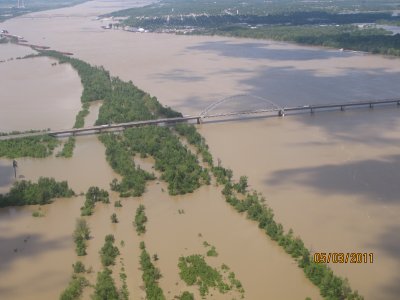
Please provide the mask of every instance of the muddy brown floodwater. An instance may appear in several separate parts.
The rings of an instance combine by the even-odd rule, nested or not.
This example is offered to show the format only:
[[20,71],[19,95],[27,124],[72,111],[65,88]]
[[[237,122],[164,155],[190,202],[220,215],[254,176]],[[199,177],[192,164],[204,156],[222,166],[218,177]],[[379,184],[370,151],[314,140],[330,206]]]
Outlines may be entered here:
[[[67,64],[57,64],[55,60],[44,57],[34,58],[8,61],[0,64],[0,131],[7,132],[14,130],[23,131],[33,129],[39,130],[48,128],[57,129],[70,128],[74,122],[75,117],[81,106],[80,97],[82,92],[82,88],[79,76],[71,66]],[[0,54],[4,47],[7,48],[12,47],[18,50],[23,49],[24,51],[29,48],[15,45],[0,44]]]
[[[352,110],[233,122],[202,124],[199,129],[206,139],[215,158],[220,157],[224,165],[233,169],[236,176],[247,175],[251,186],[262,192],[275,212],[277,220],[303,238],[307,246],[316,252],[361,252],[374,253],[374,264],[331,264],[336,273],[349,278],[350,284],[368,299],[399,299],[400,240],[397,233],[400,227],[399,176],[399,109],[393,105],[383,108]],[[94,20],[90,15],[114,10],[119,4],[108,7],[109,1],[92,1],[76,7],[55,11],[75,15],[69,18],[18,18],[2,23],[6,29],[34,43],[44,44],[60,50],[73,52],[75,56],[96,65],[102,65],[114,75],[129,80],[158,98],[164,104],[169,105],[187,114],[199,113],[210,103],[234,94],[247,93],[265,98],[280,106],[398,97],[400,93],[400,59],[258,40],[154,34],[136,34],[113,30],[103,30],[99,27],[109,21]],[[246,299],[303,299],[307,296],[318,299],[318,290],[307,281],[301,271],[286,254],[259,231],[256,225],[234,212],[223,200],[217,188],[205,187],[186,197],[170,197],[161,191],[165,184],[150,183],[144,198],[123,200],[124,208],[99,204],[93,217],[88,218],[93,234],[84,262],[100,270],[98,252],[107,233],[115,233],[118,242],[125,240],[125,247],[120,247],[125,265],[130,293],[133,299],[143,299],[141,273],[138,269],[139,241],[144,239],[151,254],[157,253],[160,258],[157,264],[163,275],[160,284],[170,298],[187,288],[179,281],[177,264],[179,256],[205,252],[203,239],[215,246],[220,255],[209,259],[211,264],[228,264],[246,289]],[[21,174],[31,180],[43,175],[68,180],[77,191],[83,191],[93,184],[106,188],[115,175],[104,159],[104,148],[95,137],[79,137],[73,159],[21,160]],[[2,298],[10,299],[22,297],[24,292],[15,288],[27,275],[52,270],[45,264],[36,264],[25,273],[25,260],[6,249],[1,242],[1,250],[7,252],[7,272],[2,275],[0,290]],[[10,230],[2,239],[17,237],[13,247],[19,247],[28,232],[24,224],[51,221],[47,216],[37,221],[30,216],[30,208],[2,210],[7,217],[1,220],[1,226]],[[149,218],[148,231],[144,237],[138,238],[131,224],[138,203],[144,203]],[[72,233],[74,211],[78,216],[79,198],[65,201],[71,208],[71,215],[59,235]],[[59,267],[58,273],[63,279],[48,292],[56,297],[66,285],[72,269]],[[0,188],[6,189],[11,184],[9,161],[2,160],[8,167],[0,168]],[[71,264],[76,260],[70,239],[57,254]],[[221,112],[252,105],[251,98],[242,97],[240,103],[227,103],[218,108]],[[45,236],[57,225],[43,228],[31,227]],[[120,224],[112,225],[109,218],[116,210]],[[43,263],[48,252],[45,246],[36,252],[43,253]],[[50,205],[55,210],[62,206],[63,200]],[[86,289],[84,299],[93,291]],[[178,214],[178,209],[184,209],[186,214]],[[130,1],[139,6],[145,2]],[[45,298],[55,298],[38,293]],[[89,276],[94,281],[95,273]],[[42,14],[55,14],[51,11]]]

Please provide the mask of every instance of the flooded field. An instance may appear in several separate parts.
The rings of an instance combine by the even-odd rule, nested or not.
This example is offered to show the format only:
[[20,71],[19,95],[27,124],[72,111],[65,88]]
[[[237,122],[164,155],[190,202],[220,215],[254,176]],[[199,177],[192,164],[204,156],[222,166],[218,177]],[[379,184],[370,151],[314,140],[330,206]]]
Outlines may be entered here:
[[[373,252],[375,260],[372,264],[331,264],[336,273],[349,279],[350,285],[368,299],[397,299],[399,294],[398,277],[400,241],[398,237],[400,204],[398,194],[400,124],[398,120],[399,107],[389,106],[385,108],[364,109],[233,122],[203,124],[198,128],[205,137],[215,158],[220,158],[225,166],[232,168],[236,176],[248,175],[250,186],[264,193],[279,222],[302,237],[308,247],[317,252]],[[136,34],[114,30],[104,31],[100,27],[105,21],[95,21],[89,14],[114,10],[107,1],[92,1],[77,7],[57,10],[57,13],[78,13],[82,15],[69,18],[18,18],[3,23],[10,32],[23,36],[32,43],[44,44],[60,50],[73,52],[75,56],[93,64],[102,65],[114,75],[133,82],[142,89],[157,97],[163,104],[171,106],[187,114],[199,113],[210,103],[235,94],[249,94],[256,95],[282,106],[399,97],[400,59],[300,46],[274,42],[214,37],[179,36],[159,34]],[[143,198],[123,200],[124,207],[117,209],[110,205],[99,205],[89,221],[93,234],[84,262],[99,271],[98,251],[107,233],[114,233],[118,242],[125,240],[125,247],[120,247],[126,268],[131,296],[135,299],[143,298],[141,273],[138,269],[139,243],[142,238],[138,238],[131,223],[137,206],[143,202],[149,219],[148,231],[144,239],[151,254],[157,253],[160,259],[157,263],[163,276],[159,283],[170,298],[187,289],[179,279],[177,264],[179,256],[205,252],[203,239],[215,246],[220,255],[209,263],[229,265],[243,283],[246,299],[287,299],[311,297],[318,300],[318,293],[288,256],[258,230],[257,226],[236,213],[226,204],[217,189],[206,187],[187,197],[170,197],[161,191],[165,184],[151,183]],[[19,173],[30,180],[42,176],[50,176],[68,181],[77,192],[85,191],[92,184],[106,189],[113,177],[117,177],[104,159],[104,148],[95,136],[78,137],[74,157],[70,160],[55,158],[41,160],[19,159]],[[6,217],[1,219],[2,228],[12,228],[3,239],[27,236],[26,224],[51,221],[48,217],[37,220],[31,217],[30,208],[2,210]],[[58,255],[65,255],[70,261],[58,269],[61,278],[50,293],[42,296],[51,300],[65,287],[72,270],[69,266],[76,260],[71,239],[59,249]],[[8,189],[13,176],[10,160],[0,160],[0,192]],[[23,258],[12,260],[2,281],[18,282],[18,275],[25,267]],[[10,300],[24,291],[17,291],[10,285],[0,286],[0,293]],[[78,214],[81,198],[64,200],[71,207],[65,210]],[[73,229],[74,217],[70,217],[59,235],[70,235]],[[110,215],[115,209],[120,220],[119,225],[111,224]],[[76,111],[71,116],[58,119],[71,127]],[[0,64],[0,76],[6,76],[1,69],[22,60]],[[65,204],[63,200],[50,205],[56,211]],[[231,110],[234,103],[227,103],[218,110]],[[88,125],[94,121],[98,106],[89,117]],[[19,123],[9,121],[0,125],[13,127]],[[47,229],[34,226],[32,233]],[[87,288],[84,299],[88,299],[91,291]],[[42,272],[52,271],[39,264]],[[184,209],[185,214],[178,214],[178,209]],[[18,247],[23,239],[14,242]],[[10,219],[19,226],[11,226]]]

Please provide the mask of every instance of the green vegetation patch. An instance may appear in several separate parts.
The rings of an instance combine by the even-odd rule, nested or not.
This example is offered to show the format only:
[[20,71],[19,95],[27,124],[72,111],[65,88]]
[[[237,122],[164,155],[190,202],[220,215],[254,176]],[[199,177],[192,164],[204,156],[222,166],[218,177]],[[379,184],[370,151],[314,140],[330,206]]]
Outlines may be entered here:
[[208,171],[200,166],[196,157],[182,144],[177,136],[173,134],[169,128],[154,126],[148,126],[144,127],[126,129],[123,134],[119,135],[113,134],[107,134],[101,135],[100,139],[106,147],[106,153],[107,159],[113,169],[123,176],[121,183],[115,179],[111,184],[111,189],[120,192],[121,196],[138,196],[142,195],[145,189],[145,184],[147,180],[155,179],[155,176],[139,168],[135,167],[133,156],[140,153],[141,158],[151,154],[155,159],[155,168],[163,173],[160,178],[168,182],[169,195],[175,195],[188,193],[192,192],[203,184],[210,184],[210,177]]
[[61,294],[59,299],[62,300],[73,300],[80,299],[81,296],[85,287],[89,285],[89,282],[83,276],[75,274],[73,274],[67,288]]
[[118,223],[119,222],[117,217],[116,213],[113,213],[110,218],[112,223]]
[[143,157],[150,155],[155,158],[155,169],[162,172],[161,179],[168,181],[168,186],[169,194],[174,195],[190,193],[201,186],[201,184],[209,184],[210,178],[208,171],[200,166],[195,155],[192,154],[167,127],[148,126],[146,127],[126,129],[124,135],[124,142],[126,146],[130,148],[133,153],[138,153]]
[[37,211],[33,211],[32,214],[33,217],[44,217],[45,215],[42,211],[38,210]]
[[84,265],[81,261],[77,261],[73,266],[74,273],[82,273],[86,272],[86,269]]
[[56,155],[60,157],[71,158],[73,154],[73,150],[75,147],[76,142],[76,138],[74,137],[69,137],[67,141],[64,144],[62,150]]
[[[75,229],[73,233],[73,237],[75,244],[75,249],[78,256],[82,256],[86,255],[87,241],[90,237],[90,229],[88,224],[86,220],[82,218],[80,218],[76,220],[76,222]],[[79,268],[79,266],[76,267]]]
[[109,200],[109,196],[108,192],[98,187],[93,186],[88,189],[88,190],[85,196],[86,199],[83,207],[81,207],[81,216],[89,216],[93,214],[94,206],[95,208],[95,203],[100,201],[107,204],[111,202]]
[[147,217],[145,214],[145,206],[140,204],[136,211],[135,219],[133,223],[133,224],[135,227],[138,234],[139,235],[140,235],[146,232],[146,229],[145,224],[147,221]]
[[84,127],[84,124],[85,118],[89,113],[89,104],[88,102],[84,102],[82,106],[82,110],[77,114],[74,126],[74,128],[80,128]]
[[101,272],[98,272],[97,277],[94,294],[93,294],[91,299],[96,300],[114,299],[118,300],[119,299],[119,295],[114,281],[112,277],[112,272],[110,269],[106,268]]
[[181,295],[176,298],[179,300],[193,300],[195,299],[193,294],[187,291],[184,291]]
[[15,158],[22,157],[26,157],[43,158],[52,155],[55,148],[60,142],[56,138],[45,135],[36,136],[20,138],[16,139],[4,140],[0,140],[0,157]]
[[241,295],[243,298],[244,290],[240,282],[235,277],[233,271],[228,277],[229,281],[225,279],[221,271],[208,265],[205,260],[203,256],[199,255],[193,255],[185,257],[181,257],[180,256],[178,266],[180,270],[180,276],[183,281],[190,286],[197,285],[199,289],[201,296],[204,297],[209,294],[210,288],[217,289],[219,292],[224,294],[233,289],[236,289]]
[[112,88],[112,92],[109,97],[105,98],[105,100],[99,111],[98,119],[95,124],[98,125],[113,123],[119,123],[153,119],[163,117],[177,117],[182,115],[168,108],[163,107],[157,100],[155,97],[152,97],[148,94],[134,86],[132,82],[125,82],[117,78],[112,78],[111,82]]
[[103,246],[100,251],[101,261],[103,265],[103,266],[108,267],[106,266],[114,265],[116,257],[120,254],[119,250],[117,246],[114,246],[115,239],[113,235],[111,234],[110,234],[105,237],[105,242]]
[[11,188],[10,192],[4,195],[0,194],[0,207],[13,206],[30,205],[41,204],[39,205],[47,204],[51,203],[53,198],[71,197],[75,195],[74,191],[70,189],[66,181],[58,182],[53,178],[40,177],[37,183],[33,183],[29,181],[24,180],[15,182]]
[[208,163],[211,166],[213,166],[213,159],[208,149],[208,145],[207,145],[205,140],[197,131],[195,127],[195,126],[189,124],[181,123],[177,124],[174,128],[179,134],[179,135],[183,136],[187,139],[190,144],[196,146],[198,150],[198,154],[201,154],[203,158],[203,161]]
[[146,298],[149,299],[165,300],[166,299],[164,295],[163,291],[158,285],[158,281],[161,277],[161,274],[158,268],[155,267],[151,260],[150,254],[146,250],[144,242],[141,242],[140,246],[141,252],[140,259],[140,263],[141,269],[143,273],[142,278],[145,285],[146,294]]
[[144,193],[146,181],[155,179],[155,176],[135,166],[133,158],[132,159],[133,154],[128,147],[123,144],[123,136],[112,134],[104,134],[99,137],[106,148],[106,159],[113,169],[123,177],[121,183],[115,178],[111,184],[111,190],[119,192],[121,197],[140,196]]

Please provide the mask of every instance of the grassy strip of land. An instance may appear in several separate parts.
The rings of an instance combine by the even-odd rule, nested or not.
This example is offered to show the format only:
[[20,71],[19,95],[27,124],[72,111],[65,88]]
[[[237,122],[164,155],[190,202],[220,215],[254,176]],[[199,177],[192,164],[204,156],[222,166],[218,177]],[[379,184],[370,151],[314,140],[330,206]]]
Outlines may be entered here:
[[149,299],[165,300],[166,299],[164,295],[163,291],[158,285],[158,281],[161,277],[161,273],[160,273],[159,269],[154,266],[151,260],[150,254],[147,251],[144,242],[141,242],[140,245],[141,252],[140,259],[140,263],[141,269],[143,273],[142,278],[145,284],[146,298]]
[[137,207],[135,218],[133,224],[137,231],[138,235],[140,235],[146,232],[146,229],[145,224],[147,221],[147,217],[145,213],[145,206],[143,205],[139,205],[138,209]]
[[73,233],[73,237],[75,244],[75,249],[78,256],[82,256],[86,255],[87,241],[90,237],[90,229],[86,220],[82,218],[78,219],[77,219],[74,232]]
[[33,205],[38,204],[42,205],[51,203],[53,198],[71,197],[75,195],[74,191],[70,189],[66,181],[58,182],[53,178],[40,177],[37,183],[33,183],[29,181],[24,180],[15,182],[12,187],[9,193],[4,195],[0,194],[0,207],[12,206]]
[[90,187],[85,195],[86,200],[83,207],[81,207],[81,216],[89,216],[93,214],[94,206],[95,208],[95,203],[100,201],[107,204],[110,203],[109,199],[109,195],[107,191],[100,189],[97,187],[91,186],[93,187]]

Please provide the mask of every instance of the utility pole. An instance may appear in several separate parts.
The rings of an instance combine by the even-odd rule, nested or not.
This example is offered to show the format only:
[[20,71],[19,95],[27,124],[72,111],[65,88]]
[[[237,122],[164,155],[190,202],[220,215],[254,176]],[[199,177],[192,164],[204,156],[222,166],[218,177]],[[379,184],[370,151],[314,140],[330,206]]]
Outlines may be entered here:
[[13,160],[13,165],[15,177],[16,180],[16,170],[18,166],[18,164],[16,160]]

